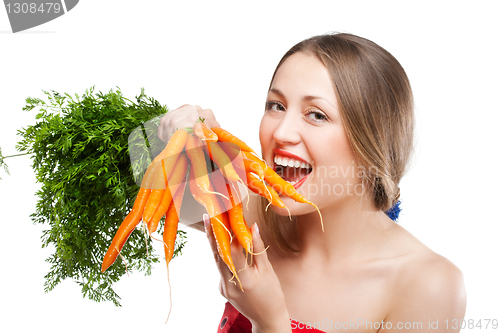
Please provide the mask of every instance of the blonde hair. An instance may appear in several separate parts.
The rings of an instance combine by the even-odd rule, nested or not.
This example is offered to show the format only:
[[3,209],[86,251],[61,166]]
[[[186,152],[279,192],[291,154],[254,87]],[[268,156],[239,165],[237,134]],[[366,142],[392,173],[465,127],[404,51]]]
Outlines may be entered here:
[[[278,70],[288,57],[297,52],[302,52],[317,56],[329,71],[338,101],[343,124],[358,164],[370,172],[364,172],[363,181],[372,196],[377,209],[387,211],[399,198],[399,182],[407,170],[413,151],[413,133],[414,125],[413,96],[408,77],[399,62],[387,51],[370,40],[347,33],[334,33],[309,38],[300,42],[291,48],[282,58],[276,68],[272,78],[270,88]],[[267,228],[266,235],[283,251],[298,251],[287,240],[282,223],[290,223],[287,217],[279,216],[270,209],[263,215]],[[267,204],[266,200],[261,200],[261,207],[265,208]]]

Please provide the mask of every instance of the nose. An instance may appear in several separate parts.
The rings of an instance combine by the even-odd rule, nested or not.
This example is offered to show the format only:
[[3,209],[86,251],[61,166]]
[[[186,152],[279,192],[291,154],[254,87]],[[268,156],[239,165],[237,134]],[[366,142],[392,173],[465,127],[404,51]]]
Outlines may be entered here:
[[302,140],[299,131],[299,125],[298,118],[291,110],[287,110],[287,111],[280,121],[273,134],[273,139],[280,145],[293,145],[298,143]]

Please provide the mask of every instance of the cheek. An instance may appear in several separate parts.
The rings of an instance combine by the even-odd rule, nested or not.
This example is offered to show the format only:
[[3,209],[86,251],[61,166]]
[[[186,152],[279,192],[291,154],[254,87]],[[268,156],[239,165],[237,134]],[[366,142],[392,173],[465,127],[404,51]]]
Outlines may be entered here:
[[352,148],[345,133],[342,134],[344,135],[339,136],[337,140],[338,140],[337,150],[336,154],[340,157],[339,162],[343,165],[353,165],[354,162],[355,164],[355,156],[353,152]]
[[355,158],[346,135],[343,131],[333,130],[329,131],[321,132],[317,131],[307,142],[308,149],[313,156],[317,163],[321,163],[321,165],[333,165],[344,164],[345,160],[350,162]]
[[268,120],[265,114],[262,118],[259,129],[259,136],[261,147],[262,154],[265,159],[267,154],[270,148],[275,127],[272,121]]
[[322,180],[316,179],[322,183],[327,183],[332,185],[337,184],[347,184],[345,183],[355,184],[359,182],[358,169],[356,159],[345,132],[339,131],[316,137],[317,141],[310,144],[312,151],[310,151],[313,156],[316,163],[315,175]]
[[334,143],[332,146],[332,152],[335,157],[340,165],[352,165],[353,161],[355,161],[355,157],[351,146],[348,139],[347,135],[344,130],[343,130],[336,133],[332,140]]

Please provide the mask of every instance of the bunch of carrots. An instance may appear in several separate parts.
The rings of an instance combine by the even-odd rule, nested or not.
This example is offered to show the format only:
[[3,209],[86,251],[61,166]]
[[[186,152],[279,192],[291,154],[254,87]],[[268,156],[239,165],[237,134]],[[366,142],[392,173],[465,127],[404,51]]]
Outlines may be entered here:
[[[241,183],[254,192],[268,199],[269,203],[287,209],[278,194],[283,194],[299,202],[313,205],[322,217],[316,205],[298,193],[293,186],[282,178],[270,167],[245,143],[224,129],[218,128],[210,128],[202,120],[189,129],[179,129],[173,134],[165,148],[149,165],[143,177],[140,190],[136,198],[132,209],[119,227],[103,260],[102,273],[114,263],[128,238],[137,225],[142,221],[150,234],[156,231],[160,220],[165,216],[163,235],[163,242],[167,267],[173,256],[182,200],[189,175],[189,188],[194,199],[202,205],[207,211],[220,256],[239,282],[237,272],[231,257],[230,245],[234,235],[247,253],[253,254],[252,235],[243,215],[243,206],[237,183]],[[216,166],[220,172],[208,172]]]

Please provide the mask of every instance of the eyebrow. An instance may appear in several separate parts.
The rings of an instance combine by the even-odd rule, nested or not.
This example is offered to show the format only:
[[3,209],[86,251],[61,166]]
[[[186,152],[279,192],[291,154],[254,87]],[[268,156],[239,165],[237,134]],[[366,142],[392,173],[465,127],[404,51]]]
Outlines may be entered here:
[[[302,98],[303,101],[311,101],[315,99],[321,99],[327,102],[333,106],[333,104],[324,98],[323,97],[307,95]],[[283,93],[279,90],[275,88],[270,88],[272,89],[268,90],[284,98],[285,97]]]

